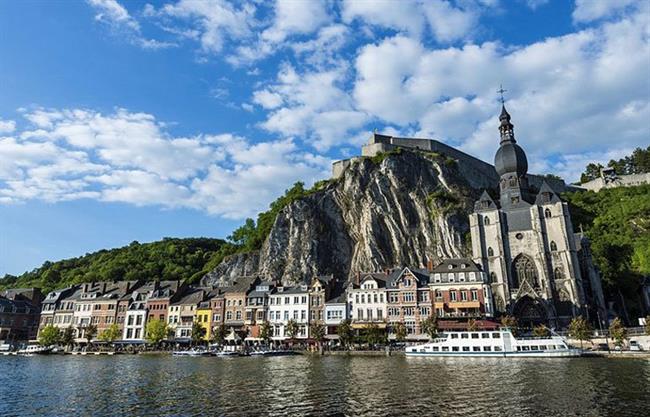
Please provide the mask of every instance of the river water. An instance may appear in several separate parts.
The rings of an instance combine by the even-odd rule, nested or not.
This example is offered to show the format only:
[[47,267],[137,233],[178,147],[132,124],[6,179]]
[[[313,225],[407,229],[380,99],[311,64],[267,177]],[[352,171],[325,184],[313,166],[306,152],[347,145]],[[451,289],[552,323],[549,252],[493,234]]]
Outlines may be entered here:
[[0,357],[0,416],[197,416],[202,415],[247,416],[270,415],[287,416],[318,415],[397,416],[650,416],[650,359],[557,359],[437,358],[313,356],[215,358],[127,355],[110,357],[49,356],[31,357]]

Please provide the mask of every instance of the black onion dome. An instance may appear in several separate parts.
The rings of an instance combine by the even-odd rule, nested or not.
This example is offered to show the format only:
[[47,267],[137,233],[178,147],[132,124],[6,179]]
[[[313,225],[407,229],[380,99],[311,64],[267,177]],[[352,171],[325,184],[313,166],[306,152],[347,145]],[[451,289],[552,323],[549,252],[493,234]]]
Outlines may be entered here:
[[499,148],[495,156],[494,166],[499,176],[509,173],[516,172],[518,176],[526,175],[528,166],[527,159],[524,151],[518,144],[511,142],[504,142]]

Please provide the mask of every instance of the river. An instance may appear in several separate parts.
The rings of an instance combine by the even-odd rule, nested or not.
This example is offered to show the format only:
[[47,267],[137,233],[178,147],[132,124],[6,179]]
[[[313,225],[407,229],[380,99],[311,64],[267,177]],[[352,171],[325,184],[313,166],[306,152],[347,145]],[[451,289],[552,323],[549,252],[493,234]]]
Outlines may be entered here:
[[203,358],[137,355],[133,356],[94,357],[64,356],[0,357],[0,416],[197,416],[201,415],[252,416],[352,415],[357,416],[643,416],[650,414],[650,359],[544,359],[452,358],[361,357],[329,356]]

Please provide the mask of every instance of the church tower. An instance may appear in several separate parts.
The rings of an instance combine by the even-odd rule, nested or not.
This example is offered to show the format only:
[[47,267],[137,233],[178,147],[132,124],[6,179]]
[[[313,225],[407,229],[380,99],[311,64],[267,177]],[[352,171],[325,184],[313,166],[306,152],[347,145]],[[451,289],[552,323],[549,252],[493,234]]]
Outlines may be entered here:
[[500,178],[498,186],[498,204],[486,190],[475,204],[475,210],[470,216],[472,247],[474,261],[483,266],[490,280],[494,301],[495,310],[499,313],[513,315],[525,326],[544,324],[555,327],[567,325],[573,317],[605,308],[599,278],[593,267],[589,268],[581,265],[581,261],[592,262],[590,257],[578,256],[581,249],[585,245],[583,237],[574,233],[567,204],[561,200],[556,192],[544,181],[537,187],[532,187],[527,176],[528,164],[525,152],[516,142],[510,115],[503,104],[499,120],[500,140],[494,163],[495,169]]

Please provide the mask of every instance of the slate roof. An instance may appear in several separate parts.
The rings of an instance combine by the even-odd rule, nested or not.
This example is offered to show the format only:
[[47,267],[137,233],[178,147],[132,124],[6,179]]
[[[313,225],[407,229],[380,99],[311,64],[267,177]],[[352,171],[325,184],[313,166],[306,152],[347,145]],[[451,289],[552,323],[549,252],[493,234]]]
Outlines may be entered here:
[[198,289],[194,288],[189,290],[178,300],[172,303],[172,305],[190,305],[192,304],[197,305],[204,300],[205,294],[205,289]]
[[406,271],[407,269],[414,275],[417,280],[417,287],[426,287],[428,284],[430,279],[429,276],[429,271],[425,269],[411,268],[406,267],[393,270],[389,276],[386,287],[388,289],[398,289],[398,283],[402,276]]
[[[431,271],[434,273],[465,272],[480,272],[478,265],[468,258],[449,258],[444,260]],[[466,265],[463,269],[462,265]]]

